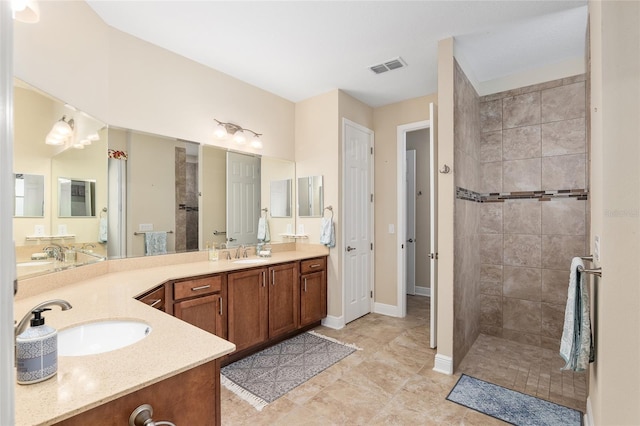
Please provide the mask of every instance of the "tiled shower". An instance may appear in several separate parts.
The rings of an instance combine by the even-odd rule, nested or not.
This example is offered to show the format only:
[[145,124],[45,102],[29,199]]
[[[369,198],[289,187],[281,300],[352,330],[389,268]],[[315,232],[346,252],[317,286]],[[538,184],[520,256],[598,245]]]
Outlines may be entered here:
[[454,295],[455,304],[454,359],[462,359],[480,332],[554,350],[559,348],[567,293],[570,260],[574,256],[587,254],[588,204],[586,121],[586,91],[584,75],[557,80],[486,96],[479,97],[460,68],[456,66],[455,148],[456,196]]

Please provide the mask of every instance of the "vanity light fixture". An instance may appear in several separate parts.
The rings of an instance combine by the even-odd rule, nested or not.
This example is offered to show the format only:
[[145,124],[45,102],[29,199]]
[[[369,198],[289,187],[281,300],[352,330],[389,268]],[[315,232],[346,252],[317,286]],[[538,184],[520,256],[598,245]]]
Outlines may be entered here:
[[67,141],[73,135],[74,129],[74,119],[72,118],[66,121],[66,117],[64,114],[61,119],[56,122],[47,136],[44,143],[51,145],[64,145]]
[[257,149],[261,149],[263,146],[261,141],[259,138],[262,134],[256,132],[250,129],[244,128],[235,124],[222,122],[214,118],[218,125],[214,133],[216,137],[223,139],[229,135],[233,135],[233,140],[240,145],[246,143],[246,137],[245,132],[249,132],[253,134],[250,146]]

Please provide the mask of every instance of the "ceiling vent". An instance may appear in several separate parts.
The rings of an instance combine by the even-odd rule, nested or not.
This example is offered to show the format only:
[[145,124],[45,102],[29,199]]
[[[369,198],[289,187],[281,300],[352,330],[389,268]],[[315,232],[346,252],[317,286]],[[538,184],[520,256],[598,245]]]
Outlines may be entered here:
[[371,71],[376,74],[380,74],[385,72],[394,70],[402,68],[407,66],[406,62],[400,57],[395,58],[380,64],[377,64],[369,67]]

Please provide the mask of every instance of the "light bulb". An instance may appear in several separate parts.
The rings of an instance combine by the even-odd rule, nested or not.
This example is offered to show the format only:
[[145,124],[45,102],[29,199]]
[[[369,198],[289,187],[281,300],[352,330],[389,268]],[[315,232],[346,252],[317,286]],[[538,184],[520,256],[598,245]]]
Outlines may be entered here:
[[214,132],[215,136],[221,139],[227,136],[227,132],[226,128],[222,125],[218,125]]
[[233,139],[234,141],[239,144],[244,144],[246,141],[246,137],[243,131],[241,130],[237,130],[233,137]]
[[19,12],[24,10],[27,6],[27,0],[12,0],[12,7],[14,11]]
[[47,136],[45,140],[45,143],[49,145],[53,145],[55,146],[64,144],[64,139],[63,137],[52,130]]
[[258,136],[255,136],[252,140],[250,144],[251,146],[252,147],[256,149],[262,149],[263,147],[263,145],[261,141]]
[[53,130],[57,133],[63,136],[67,136],[71,134],[72,133],[72,129],[71,127],[63,118],[55,123],[53,127]]

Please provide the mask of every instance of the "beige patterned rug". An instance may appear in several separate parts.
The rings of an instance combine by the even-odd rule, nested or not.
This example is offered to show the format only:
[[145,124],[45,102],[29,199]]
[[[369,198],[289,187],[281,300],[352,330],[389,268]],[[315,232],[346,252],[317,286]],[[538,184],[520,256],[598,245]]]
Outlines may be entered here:
[[227,388],[251,404],[260,411],[269,403],[274,401],[292,389],[300,385],[332,365],[359,349],[353,345],[342,343],[312,331],[301,334],[221,368],[221,383]]

